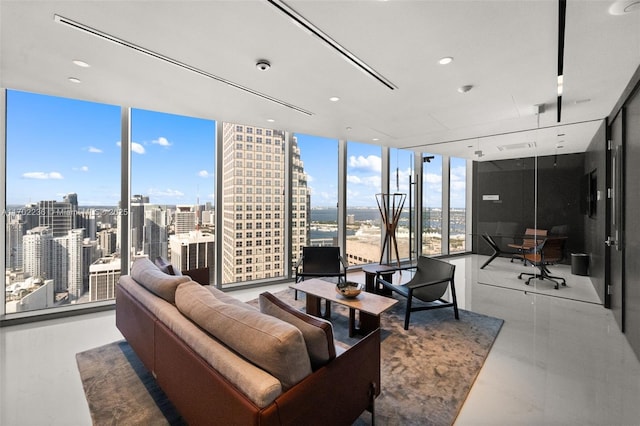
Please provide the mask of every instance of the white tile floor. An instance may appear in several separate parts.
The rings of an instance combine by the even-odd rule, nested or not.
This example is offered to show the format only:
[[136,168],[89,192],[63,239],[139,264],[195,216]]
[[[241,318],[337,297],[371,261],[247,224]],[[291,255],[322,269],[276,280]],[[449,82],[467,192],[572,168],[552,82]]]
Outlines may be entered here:
[[[640,363],[619,331],[610,311],[596,304],[528,292],[523,283],[521,289],[478,284],[478,257],[470,256],[451,260],[457,265],[456,286],[461,308],[505,319],[505,323],[478,378],[456,421],[456,425],[640,425]],[[0,328],[0,426],[34,425],[90,425],[90,418],[75,362],[75,353],[122,338],[115,326],[114,313],[111,311],[37,323]],[[237,297],[247,300],[256,296],[262,289],[235,291]]]

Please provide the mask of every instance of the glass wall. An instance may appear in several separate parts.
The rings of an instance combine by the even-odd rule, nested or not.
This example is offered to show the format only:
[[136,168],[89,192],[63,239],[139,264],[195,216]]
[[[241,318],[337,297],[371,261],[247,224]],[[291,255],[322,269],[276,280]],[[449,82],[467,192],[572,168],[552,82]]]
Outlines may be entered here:
[[347,214],[346,225],[346,259],[350,265],[358,265],[379,262],[381,258],[381,215],[377,206],[376,195],[382,193],[381,180],[382,173],[381,162],[381,146],[364,144],[350,141],[347,146],[346,210]]
[[130,259],[140,256],[148,256],[152,261],[161,257],[171,262],[176,269],[185,272],[199,270],[209,274],[209,283],[214,275],[215,259],[215,213],[214,209],[215,175],[215,121],[137,109],[131,112],[131,211],[131,236]]
[[[295,179],[293,187],[293,197],[298,197],[298,204],[302,201],[303,194],[307,194],[306,205],[306,212],[297,210],[297,218],[292,216],[292,221],[302,219],[304,214],[307,219],[308,229],[305,245],[316,246],[334,246],[338,244],[338,140],[301,134],[295,134],[299,155],[299,162],[293,164],[300,174],[298,187],[296,192]],[[295,254],[296,248],[294,243],[293,251]]]
[[426,256],[442,255],[442,177],[443,179],[442,164],[442,155],[423,154],[423,172],[422,176],[423,182],[422,207],[422,254]]
[[[586,293],[572,293],[571,288],[577,278],[571,275],[571,253],[582,253],[585,249],[585,228],[593,225],[588,208],[590,171],[584,153],[539,155],[534,143],[514,144],[514,136],[506,134],[503,146],[518,146],[518,156],[513,154],[508,158],[487,160],[481,155],[474,164],[474,233],[477,237],[474,242],[474,251],[480,254],[478,265],[478,283],[536,293],[561,296],[554,287],[564,279],[569,287],[562,291],[562,296],[598,303],[597,298],[591,300]],[[544,251],[545,267],[539,268],[535,248],[544,242],[546,248],[539,247]],[[538,279],[541,273],[552,275],[562,279]],[[563,132],[559,129],[552,129],[560,140]],[[478,151],[488,151],[481,144]]]
[[5,312],[9,314],[110,299],[114,297],[115,284],[120,274],[119,251],[117,233],[119,218],[128,212],[119,209],[120,167],[120,107],[8,90],[6,104],[6,169]]
[[449,201],[449,254],[464,252],[466,251],[466,236],[467,232],[466,219],[466,169],[467,160],[463,158],[450,157],[450,173],[449,178],[450,182]]
[[[397,259],[404,260],[411,258],[415,258],[415,249],[412,239],[416,236],[411,227],[411,221],[415,214],[414,206],[415,200],[413,192],[415,183],[414,164],[414,153],[410,151],[398,149],[390,149],[389,194],[395,194],[395,204],[391,202],[391,207],[397,210],[398,221],[395,236],[398,248],[398,256],[396,256],[395,247],[390,252],[390,261],[394,263]],[[389,216],[392,220],[394,212],[390,211]],[[397,203],[401,203],[400,207]]]

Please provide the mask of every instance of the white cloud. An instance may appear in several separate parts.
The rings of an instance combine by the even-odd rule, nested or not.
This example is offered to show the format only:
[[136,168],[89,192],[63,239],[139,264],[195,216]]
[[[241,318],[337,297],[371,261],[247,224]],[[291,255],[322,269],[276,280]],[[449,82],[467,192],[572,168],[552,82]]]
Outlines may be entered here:
[[347,175],[347,182],[354,185],[361,185],[366,187],[371,188],[376,191],[379,191],[381,186],[381,178],[379,175],[371,176],[367,176],[361,177],[353,175]]
[[148,192],[150,196],[180,198],[184,196],[184,193],[178,190],[168,188],[164,190],[152,189],[151,188]]
[[351,156],[349,159],[349,166],[353,168],[360,169],[370,170],[376,172],[381,172],[381,157],[373,155],[366,156],[368,157],[360,156]]
[[159,138],[152,141],[153,144],[156,144],[167,147],[173,145],[164,137],[159,137]]
[[347,175],[347,179],[345,180],[349,183],[356,184],[361,184],[362,182],[362,180],[357,176],[351,175]]
[[73,170],[76,171],[88,172],[89,171],[89,167],[87,166],[83,166],[79,167],[74,167]]
[[211,176],[213,176],[206,170],[202,170],[198,172],[198,176],[203,178],[207,178]]
[[27,172],[22,175],[23,178],[28,179],[46,180],[53,179],[63,179],[63,175],[58,172]]
[[428,173],[424,177],[424,181],[425,183],[434,184],[438,184],[442,182],[442,177],[440,174]]
[[[143,154],[145,153],[145,149],[143,145],[135,142],[132,142],[131,145],[131,151],[139,154]],[[119,147],[121,147],[121,141],[119,141],[115,144]]]
[[87,148],[88,152],[93,153],[103,153],[103,151],[96,147],[90,146]]
[[145,153],[145,149],[141,144],[134,142],[132,142],[131,145],[131,150],[136,153],[140,154],[144,154]]

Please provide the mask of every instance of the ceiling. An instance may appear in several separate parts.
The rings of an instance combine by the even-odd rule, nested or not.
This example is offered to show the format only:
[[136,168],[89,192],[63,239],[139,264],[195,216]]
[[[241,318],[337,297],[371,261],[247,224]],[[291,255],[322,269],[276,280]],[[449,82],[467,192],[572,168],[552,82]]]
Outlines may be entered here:
[[[165,112],[288,130],[296,132],[481,160],[583,152],[603,120],[611,112],[640,63],[640,12],[611,15],[612,1],[567,0],[564,48],[564,86],[560,124],[557,120],[558,31],[558,0],[426,1],[330,1],[326,0],[200,1],[24,1],[0,0],[0,87]],[[361,69],[308,28],[319,31],[379,75],[380,81]],[[261,72],[255,64],[265,58],[270,64],[270,69]],[[455,58],[449,65],[440,65],[437,60],[447,56]],[[304,24],[295,23],[286,12],[299,14]],[[71,61],[80,59],[91,66],[82,68]],[[458,93],[458,87],[472,85],[467,93]],[[78,78],[80,83],[69,82],[69,77]]]

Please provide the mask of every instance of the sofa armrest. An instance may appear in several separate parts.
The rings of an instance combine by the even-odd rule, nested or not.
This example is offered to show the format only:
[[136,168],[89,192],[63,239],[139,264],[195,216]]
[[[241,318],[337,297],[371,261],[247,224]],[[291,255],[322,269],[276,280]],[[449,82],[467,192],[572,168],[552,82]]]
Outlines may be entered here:
[[351,424],[367,409],[372,410],[372,397],[377,397],[380,392],[380,329],[378,328],[369,334],[331,362],[319,369],[276,399],[278,417],[283,425],[303,424],[308,425]]
[[[155,316],[151,313],[130,294],[123,286],[119,285],[116,288],[116,326],[128,342],[148,370],[153,373],[155,369],[155,364],[154,349],[155,343],[154,339],[155,335],[154,331],[156,320]],[[120,279],[131,279],[128,277]]]
[[210,285],[210,272],[208,266],[203,268],[197,268],[181,271],[182,275],[188,276],[194,281],[202,285]]

